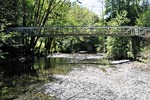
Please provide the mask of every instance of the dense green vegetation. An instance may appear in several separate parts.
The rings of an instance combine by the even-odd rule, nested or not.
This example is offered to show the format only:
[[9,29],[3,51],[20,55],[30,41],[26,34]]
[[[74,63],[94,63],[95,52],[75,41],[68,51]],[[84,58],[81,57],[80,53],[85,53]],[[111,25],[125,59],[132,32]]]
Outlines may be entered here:
[[106,14],[109,15],[108,19],[106,20],[111,20],[111,19],[116,17],[117,15],[116,11],[119,12],[123,11],[121,10],[125,10],[127,11],[127,15],[126,17],[131,20],[130,21],[130,22],[124,25],[130,25],[134,26],[136,23],[136,19],[139,18],[141,13],[147,11],[148,11],[150,5],[149,4],[149,0],[105,0],[106,6],[105,4],[106,10]]
[[[107,44],[107,54],[109,57],[117,59],[128,58],[128,54],[126,53],[130,52],[129,39],[128,37],[108,37],[106,42]],[[112,19],[113,20],[107,22],[108,25],[111,26],[122,26],[120,25],[125,24],[129,22],[129,19],[125,16],[127,16],[127,12],[125,10],[121,12],[120,13],[119,15],[118,11],[116,17]]]
[[[1,34],[0,35],[0,59],[3,60],[9,58],[17,57],[18,60],[23,56],[47,54],[54,52],[77,52],[81,50],[92,52],[106,52],[109,57],[116,59],[128,58],[132,58],[131,42],[130,38],[108,37],[101,37],[103,36],[95,37],[49,37],[43,38],[35,36],[33,37],[27,37],[23,39],[18,38],[13,36],[19,33],[7,33],[7,28],[21,26],[25,27],[28,26],[35,26],[39,27],[50,26],[124,26],[128,25],[135,26],[144,26],[149,27],[150,25],[149,19],[150,11],[150,4],[148,0],[105,0],[105,12],[104,10],[105,19],[88,10],[87,8],[79,6],[77,2],[71,2],[68,0],[23,0],[2,0],[0,3],[0,24],[1,22],[0,30]],[[28,42],[23,42],[25,40]],[[140,44],[143,46],[143,43]],[[39,30],[39,32],[41,31],[43,30]]]

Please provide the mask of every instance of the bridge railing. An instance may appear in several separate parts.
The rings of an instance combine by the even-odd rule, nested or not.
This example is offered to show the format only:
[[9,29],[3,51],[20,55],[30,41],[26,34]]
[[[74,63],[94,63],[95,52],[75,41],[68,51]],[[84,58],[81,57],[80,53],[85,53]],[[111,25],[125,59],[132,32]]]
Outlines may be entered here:
[[96,35],[113,36],[128,36],[143,35],[143,34],[147,32],[144,32],[150,30],[150,27],[142,27],[126,26],[103,26],[99,27],[93,26],[52,26],[50,27],[21,27],[9,28],[8,31],[13,31],[18,32],[20,36],[87,36]]

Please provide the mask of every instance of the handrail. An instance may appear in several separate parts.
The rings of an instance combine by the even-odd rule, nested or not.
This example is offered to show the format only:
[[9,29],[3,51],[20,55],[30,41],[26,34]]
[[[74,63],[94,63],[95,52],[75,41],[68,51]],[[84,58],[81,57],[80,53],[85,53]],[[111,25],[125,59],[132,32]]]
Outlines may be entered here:
[[[116,36],[121,36],[122,34],[123,38],[125,36],[138,36],[142,35],[143,37],[143,32],[145,32],[145,30],[150,30],[150,27],[146,27],[130,26],[47,26],[45,27],[17,27],[9,28],[6,30],[11,31],[16,31],[21,33],[21,36],[45,36],[43,35],[48,36],[76,36],[74,35],[79,36],[89,36],[87,35],[91,36],[93,35],[97,36],[96,35],[113,36],[113,35]],[[46,30],[46,32],[44,31],[41,30]]]

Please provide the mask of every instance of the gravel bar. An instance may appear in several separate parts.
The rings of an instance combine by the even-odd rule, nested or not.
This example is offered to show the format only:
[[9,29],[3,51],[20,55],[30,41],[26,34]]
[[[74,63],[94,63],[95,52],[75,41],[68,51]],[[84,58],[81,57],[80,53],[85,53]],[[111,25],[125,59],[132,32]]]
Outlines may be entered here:
[[66,75],[54,75],[52,76],[56,78],[56,81],[50,83],[46,83],[45,85],[41,87],[41,91],[47,94],[55,97],[59,100],[150,100],[150,64],[145,64],[137,62],[127,62],[129,63],[118,64],[113,67],[98,65],[78,65],[78,67],[73,69],[71,72]]

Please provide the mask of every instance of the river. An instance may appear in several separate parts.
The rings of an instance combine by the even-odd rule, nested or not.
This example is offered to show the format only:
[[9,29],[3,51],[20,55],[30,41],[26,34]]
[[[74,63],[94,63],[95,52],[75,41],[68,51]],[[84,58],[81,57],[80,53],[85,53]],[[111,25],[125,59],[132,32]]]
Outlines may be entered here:
[[44,58],[37,59],[33,62],[11,62],[0,65],[0,100],[149,100],[150,98],[150,77],[149,79],[150,73],[150,63],[142,63],[135,61],[124,60],[112,62],[104,58],[104,55],[98,54],[54,54],[47,57],[42,57]]
[[23,94],[30,91],[30,87],[33,85],[41,84],[45,82],[49,82],[54,80],[48,77],[51,75],[56,74],[65,74],[70,71],[73,66],[73,64],[66,63],[69,62],[69,59],[63,58],[46,58],[42,57],[44,58],[37,59],[33,62],[11,62],[3,64],[0,65],[0,89],[1,87],[0,94],[0,98],[1,100],[14,99]]
[[[88,61],[88,64],[92,63],[99,64],[99,57],[102,58],[102,57],[97,55],[97,56],[92,54],[92,55],[89,56],[88,54],[54,54],[56,55],[51,55],[47,57],[43,57],[39,59],[36,59],[32,62],[13,62],[5,63],[0,65],[0,89],[1,87],[0,94],[0,99],[3,100],[15,99],[25,94],[25,93],[32,92],[35,90],[37,90],[33,87],[39,86],[47,82],[50,82],[54,80],[56,80],[49,76],[51,76],[54,74],[62,74],[62,75],[66,74],[71,71],[73,67],[74,67],[78,64],[86,64]],[[98,59],[93,60],[89,60],[94,58],[96,57]],[[33,93],[34,95],[36,94],[34,93]],[[89,59],[84,59],[87,58]],[[30,94],[29,96],[31,96]]]

